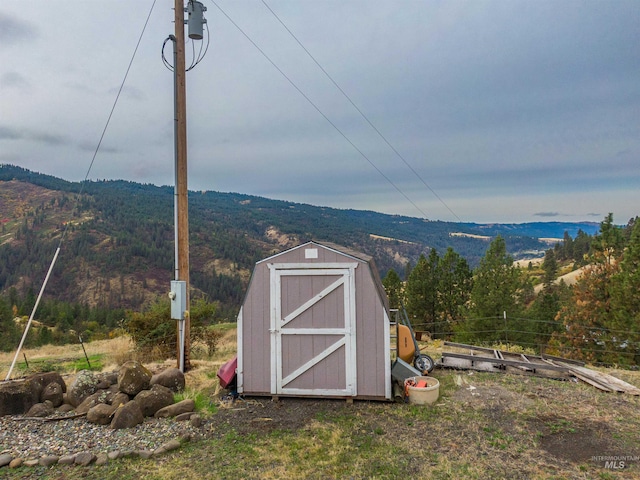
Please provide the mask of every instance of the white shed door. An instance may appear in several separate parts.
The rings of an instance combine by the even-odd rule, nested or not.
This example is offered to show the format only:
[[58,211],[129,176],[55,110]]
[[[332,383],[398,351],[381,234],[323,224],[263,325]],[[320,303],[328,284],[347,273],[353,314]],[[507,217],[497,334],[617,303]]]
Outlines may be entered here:
[[355,269],[358,263],[348,264],[271,264],[271,394],[355,396],[357,392],[356,377],[355,309]]

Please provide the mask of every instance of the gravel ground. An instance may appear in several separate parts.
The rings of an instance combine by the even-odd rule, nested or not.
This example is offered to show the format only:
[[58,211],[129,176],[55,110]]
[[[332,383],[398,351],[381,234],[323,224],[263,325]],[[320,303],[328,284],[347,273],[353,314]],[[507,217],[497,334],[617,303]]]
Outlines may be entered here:
[[[200,427],[195,427],[188,421],[177,421],[171,418],[158,419],[146,417],[144,423],[130,429],[113,430],[109,427],[90,423],[83,417],[53,421],[46,421],[27,419],[21,415],[0,417],[0,454],[11,454],[14,458],[35,459],[49,455],[62,456],[87,451],[97,455],[101,453],[153,450],[174,439],[183,439],[188,436],[191,441],[222,434],[232,429],[242,433],[259,431],[267,433],[275,429],[296,430],[303,427],[315,418],[318,412],[338,412],[344,409],[349,411],[365,409],[367,402],[348,404],[343,400],[327,400],[286,398],[276,402],[267,397],[249,400],[239,399],[232,404],[221,403],[218,412],[204,421]],[[59,413],[57,417],[65,416]]]
[[71,419],[45,422],[38,420],[23,419],[23,416],[2,416],[0,420],[0,454],[9,453],[15,458],[34,459],[49,455],[61,456],[87,451],[95,454],[122,451],[154,450],[170,440],[188,437],[192,439],[200,438],[207,426],[195,427],[188,421],[177,422],[173,419],[164,419],[146,418],[144,423],[130,429],[113,430],[108,426],[97,425],[90,423],[83,417]]

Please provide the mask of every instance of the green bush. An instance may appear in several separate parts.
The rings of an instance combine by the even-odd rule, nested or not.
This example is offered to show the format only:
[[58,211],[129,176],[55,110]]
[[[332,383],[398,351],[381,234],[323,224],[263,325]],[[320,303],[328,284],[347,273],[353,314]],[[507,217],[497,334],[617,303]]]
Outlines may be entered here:
[[[177,322],[171,318],[170,309],[170,300],[162,297],[143,312],[128,312],[123,325],[124,330],[129,334],[137,349],[143,356],[151,356],[161,358],[175,357],[177,350]],[[218,304],[208,302],[202,299],[196,299],[191,302],[191,308],[189,314],[191,324],[190,331],[191,342],[202,341],[207,347],[210,355],[214,352],[221,333],[207,327],[212,324],[217,323],[216,315]]]

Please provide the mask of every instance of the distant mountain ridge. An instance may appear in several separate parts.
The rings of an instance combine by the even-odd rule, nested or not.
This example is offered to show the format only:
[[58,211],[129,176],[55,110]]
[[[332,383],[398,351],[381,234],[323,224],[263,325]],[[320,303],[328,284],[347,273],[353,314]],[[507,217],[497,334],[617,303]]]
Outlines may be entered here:
[[[63,244],[61,266],[55,270],[51,293],[68,301],[81,301],[90,305],[114,305],[137,308],[154,297],[166,293],[173,270],[173,188],[125,181],[70,182],[10,165],[0,165],[0,293],[11,287],[22,289],[38,284],[64,229],[69,233]],[[540,222],[517,224],[484,224],[435,221],[368,211],[332,209],[241,194],[240,193],[189,192],[191,284],[211,300],[218,300],[231,311],[239,306],[255,261],[311,239],[336,243],[362,251],[374,257],[382,276],[392,267],[402,276],[407,263],[415,264],[420,255],[435,247],[441,255],[450,246],[473,266],[483,257],[489,241],[486,237],[504,236],[510,254],[517,258],[541,256],[549,245],[538,238],[562,238],[566,230],[572,237],[580,230],[592,235],[598,231],[599,223]]]

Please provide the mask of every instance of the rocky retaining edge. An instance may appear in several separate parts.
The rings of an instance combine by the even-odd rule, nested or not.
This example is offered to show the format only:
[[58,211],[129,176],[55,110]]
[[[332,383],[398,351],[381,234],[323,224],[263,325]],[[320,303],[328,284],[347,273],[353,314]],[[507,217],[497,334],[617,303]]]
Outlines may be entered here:
[[56,464],[65,465],[72,465],[87,466],[93,463],[97,465],[104,465],[110,460],[114,460],[120,458],[130,458],[136,456],[140,458],[147,459],[154,457],[179,448],[183,442],[191,440],[188,436],[180,440],[175,439],[167,442],[154,450],[121,451],[117,450],[106,453],[95,454],[87,451],[60,456],[50,455],[46,455],[37,459],[24,459],[20,457],[15,458],[10,454],[0,454],[0,468],[7,466],[10,468],[17,468],[23,466],[33,467],[38,465],[48,467]]

